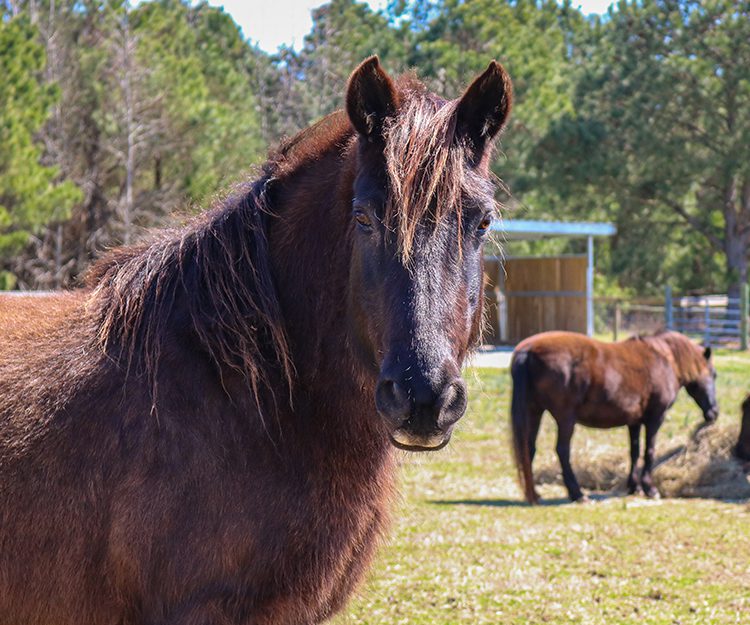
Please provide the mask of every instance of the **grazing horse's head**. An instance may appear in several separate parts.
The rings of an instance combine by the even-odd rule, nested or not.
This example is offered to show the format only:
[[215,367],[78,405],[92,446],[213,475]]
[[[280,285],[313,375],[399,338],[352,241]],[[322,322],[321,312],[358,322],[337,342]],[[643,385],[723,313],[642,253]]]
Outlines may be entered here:
[[350,77],[347,94],[347,114],[358,135],[358,157],[351,212],[353,245],[349,303],[354,341],[362,358],[378,367],[379,373],[374,399],[379,414],[386,421],[394,445],[405,450],[441,449],[448,442],[455,422],[464,414],[467,405],[466,388],[460,371],[467,352],[478,339],[482,312],[482,248],[496,209],[488,165],[493,140],[505,123],[511,106],[511,82],[502,67],[495,61],[456,101],[443,101],[409,80],[397,88],[374,57],[361,64]]
[[685,388],[688,393],[696,402],[702,411],[706,422],[710,423],[715,421],[719,414],[719,410],[716,395],[715,383],[716,377],[716,371],[711,358],[711,348],[707,347],[703,350],[702,357],[698,358],[699,365],[696,373],[692,377],[693,379],[685,384]]

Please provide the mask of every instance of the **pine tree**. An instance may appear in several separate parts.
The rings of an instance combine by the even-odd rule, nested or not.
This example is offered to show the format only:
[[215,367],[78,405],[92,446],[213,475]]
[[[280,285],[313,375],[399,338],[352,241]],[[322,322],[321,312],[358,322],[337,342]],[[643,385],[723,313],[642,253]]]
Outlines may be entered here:
[[[37,34],[25,17],[21,16],[6,20],[0,20],[0,74],[3,78],[0,88],[0,259],[7,268],[10,259],[26,245],[30,237],[51,221],[60,221],[67,217],[74,202],[80,198],[80,192],[72,182],[59,180],[59,168],[42,164],[43,149],[35,136],[44,123],[58,94],[54,86],[44,84],[42,79],[45,62],[43,47],[37,42]],[[14,282],[11,275],[6,269],[2,275],[0,287],[8,287]]]

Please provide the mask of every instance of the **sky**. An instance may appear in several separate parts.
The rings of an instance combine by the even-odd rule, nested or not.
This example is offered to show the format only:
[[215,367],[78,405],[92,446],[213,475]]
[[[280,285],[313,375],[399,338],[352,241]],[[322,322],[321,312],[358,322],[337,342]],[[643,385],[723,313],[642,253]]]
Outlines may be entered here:
[[[209,0],[209,4],[216,6],[223,6],[225,11],[229,13],[240,26],[246,38],[267,52],[274,52],[283,44],[299,49],[311,27],[311,9],[326,3],[321,0]],[[585,14],[605,12],[613,0],[573,0],[572,5],[580,7]],[[386,7],[387,0],[369,0],[368,4],[375,10]]]

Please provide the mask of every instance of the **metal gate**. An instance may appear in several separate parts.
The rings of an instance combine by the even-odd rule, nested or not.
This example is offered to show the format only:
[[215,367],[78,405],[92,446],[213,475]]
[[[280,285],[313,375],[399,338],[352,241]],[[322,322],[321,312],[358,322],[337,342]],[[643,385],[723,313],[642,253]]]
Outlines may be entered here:
[[703,345],[737,347],[744,350],[748,348],[748,285],[743,285],[740,297],[732,298],[726,295],[673,296],[670,287],[666,288],[665,307],[666,327],[703,340]]

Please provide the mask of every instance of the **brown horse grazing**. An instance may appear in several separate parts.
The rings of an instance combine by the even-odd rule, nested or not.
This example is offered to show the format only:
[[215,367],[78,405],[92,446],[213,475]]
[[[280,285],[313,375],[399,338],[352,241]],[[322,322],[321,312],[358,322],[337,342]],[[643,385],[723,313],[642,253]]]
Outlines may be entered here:
[[742,403],[742,419],[741,428],[737,444],[734,451],[736,456],[743,461],[750,461],[750,395],[748,395]]
[[479,336],[482,295],[482,248],[495,208],[488,166],[493,139],[504,125],[511,105],[511,81],[495,61],[458,100],[444,101],[409,77],[393,82],[373,57],[356,68],[349,81],[345,112],[336,112],[290,141],[265,165],[262,177],[190,224],[138,246],[117,250],[96,265],[84,290],[48,298],[0,299],[0,623],[6,625],[251,625],[319,623],[338,611],[364,574],[387,521],[395,468],[394,449],[431,450],[444,446],[466,406],[466,387],[460,376],[462,362]]
[[[680,388],[684,387],[701,408],[706,422],[712,422],[719,416],[715,394],[715,370],[711,361],[711,350],[701,348],[677,332],[662,332],[651,336],[635,337],[616,343],[601,342],[576,333],[562,332],[547,332],[530,337],[519,344],[514,351],[511,367],[513,386],[511,413],[514,452],[520,479],[527,501],[537,504],[539,497],[533,485],[532,465],[538,431],[544,410],[549,411],[557,423],[558,431],[556,450],[561,464],[564,482],[571,500],[581,500],[583,495],[570,465],[570,442],[576,422],[594,428],[629,426],[631,467],[628,479],[628,492],[633,493],[642,488],[648,496],[658,496],[651,474],[654,458],[655,436],[663,421],[666,411],[674,402]],[[639,455],[640,426],[645,426],[646,445],[643,472],[639,483],[636,466]]]

